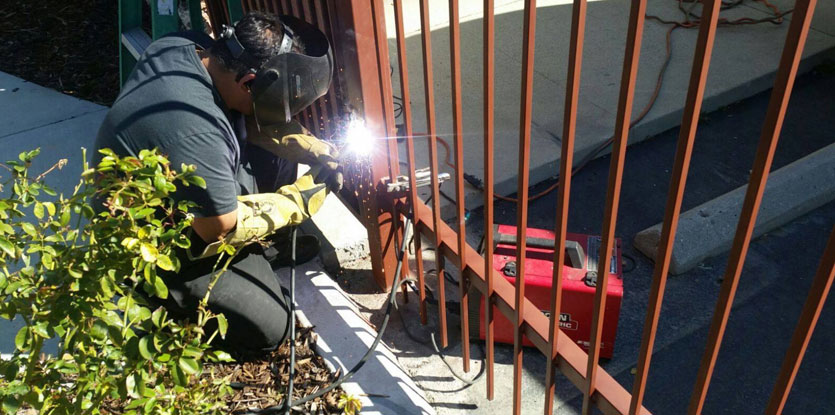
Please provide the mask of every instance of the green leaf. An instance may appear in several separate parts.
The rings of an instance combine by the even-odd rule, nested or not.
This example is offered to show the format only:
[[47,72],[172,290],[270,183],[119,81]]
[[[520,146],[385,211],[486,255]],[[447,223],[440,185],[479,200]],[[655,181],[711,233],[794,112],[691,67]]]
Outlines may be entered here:
[[60,217],[59,222],[62,226],[66,226],[69,223],[71,215],[71,212],[69,208],[62,208],[61,214]]
[[188,381],[185,374],[179,365],[178,366],[174,366],[171,372],[172,377],[176,385],[184,387],[187,386]]
[[151,414],[153,410],[154,406],[157,402],[157,399],[154,397],[152,397],[148,399],[143,408],[145,414]]
[[192,184],[204,189],[206,188],[206,184],[205,180],[201,177],[193,175],[192,176],[188,176],[186,180],[187,180],[188,183]]
[[54,216],[56,213],[56,209],[55,205],[51,202],[44,202],[43,205],[47,210],[47,214],[48,212],[49,216]]
[[39,203],[36,203],[33,209],[34,216],[38,219],[42,219],[44,215],[44,208],[43,204]]
[[152,314],[152,321],[154,325],[158,328],[162,328],[165,321],[166,315],[165,311],[162,307],[158,307]]
[[183,351],[183,356],[186,357],[191,358],[198,359],[203,356],[203,351],[200,349],[196,347],[192,346],[186,346],[186,347]]
[[226,334],[228,327],[228,322],[224,315],[219,313],[216,317],[217,322],[218,326],[218,330],[221,336],[221,338],[225,339]]
[[137,391],[135,375],[130,375],[125,378],[125,384],[127,393],[129,397],[135,399],[141,398]]
[[41,257],[41,258],[42,263],[47,267],[45,268],[52,270],[54,265],[53,258],[52,254],[46,253],[44,252]]
[[174,271],[175,267],[170,257],[165,255],[162,255],[157,258],[156,265],[160,267],[162,269],[166,271]]
[[21,351],[25,351],[26,342],[28,337],[29,327],[24,325],[18,332],[15,337],[15,345],[17,349]]
[[139,210],[135,215],[135,219],[140,219],[145,217],[155,212],[155,209],[151,208],[146,208]]
[[154,288],[156,296],[162,299],[166,299],[168,296],[168,289],[161,277],[157,276],[154,281]]
[[14,257],[15,255],[15,250],[13,245],[7,239],[0,237],[0,249],[8,255]]
[[9,234],[13,234],[14,230],[12,226],[4,222],[0,224],[0,234],[4,233]]
[[150,244],[146,243],[142,243],[140,246],[140,252],[142,256],[143,260],[149,263],[155,263],[158,256],[158,252],[157,248]]
[[2,405],[3,413],[10,414],[16,414],[20,405],[20,398],[13,396],[6,396],[4,400]]
[[231,355],[227,352],[220,350],[216,350],[212,352],[212,355],[217,362],[234,362],[234,360]]
[[195,359],[187,357],[181,357],[178,361],[178,367],[185,373],[189,375],[197,375],[200,371],[200,365]]
[[22,224],[21,222],[21,229],[27,234],[33,237],[37,236],[37,232],[33,224],[27,222],[23,222]]
[[153,360],[154,356],[153,343],[152,341],[153,337],[152,335],[146,335],[139,340],[138,347],[140,355],[147,360]]
[[47,326],[47,322],[43,321],[41,321],[32,326],[32,331],[36,334],[46,339],[50,338],[50,335],[49,335]]

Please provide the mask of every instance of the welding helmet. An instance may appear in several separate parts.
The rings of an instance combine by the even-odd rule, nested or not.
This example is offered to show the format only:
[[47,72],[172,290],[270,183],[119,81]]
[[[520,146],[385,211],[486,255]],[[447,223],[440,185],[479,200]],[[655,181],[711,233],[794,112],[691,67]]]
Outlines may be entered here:
[[[327,92],[333,76],[333,59],[330,45],[325,34],[312,25],[294,17],[282,15],[280,21],[284,34],[278,53],[265,62],[254,62],[252,55],[248,54],[235,35],[234,28],[225,26],[221,36],[230,52],[234,57],[250,66],[250,71],[256,75],[250,86],[253,103],[255,119],[259,126],[288,123],[292,117]],[[293,46],[299,43],[304,46],[304,53],[293,52]]]

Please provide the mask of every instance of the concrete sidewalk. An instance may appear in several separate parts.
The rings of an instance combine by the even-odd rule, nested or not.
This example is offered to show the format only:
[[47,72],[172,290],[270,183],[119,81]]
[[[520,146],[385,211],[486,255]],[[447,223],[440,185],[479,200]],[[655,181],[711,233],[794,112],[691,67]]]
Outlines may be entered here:
[[[613,134],[629,10],[629,0],[601,0],[588,2],[582,77],[578,112],[575,160],[579,160]],[[557,174],[563,121],[565,86],[572,1],[564,0],[538,1],[531,148],[530,182],[534,184]],[[771,87],[788,28],[788,22],[781,25],[763,24],[718,28],[702,113],[706,113],[755,94]],[[497,0],[495,23],[495,176],[497,193],[510,194],[516,191],[518,158],[523,0]],[[462,1],[460,6],[461,28],[464,144],[464,168],[467,173],[483,178],[482,5],[476,1]],[[633,128],[629,143],[641,141],[680,124],[697,34],[696,29],[679,29],[673,33],[672,56],[657,102],[644,119]],[[448,15],[447,0],[430,0],[430,12],[437,134],[452,145],[452,129]],[[419,0],[403,0],[414,132],[426,132],[422,50],[419,32]],[[650,100],[665,53],[665,34],[669,27],[648,19],[645,24],[633,115],[637,115]],[[801,71],[807,70],[826,57],[835,55],[835,3],[819,2],[805,48]],[[742,6],[721,12],[721,17],[729,19],[748,17],[759,19],[772,16],[766,7],[752,0],[746,0]],[[648,0],[647,13],[671,20],[680,20],[682,15],[674,0]],[[395,94],[399,95],[399,78],[394,37],[393,11],[387,17]],[[418,168],[428,165],[427,139],[416,138]],[[467,185],[466,200],[468,209],[483,204],[483,193]],[[772,2],[785,12],[794,4],[788,0]],[[443,171],[454,171],[443,163],[445,151],[442,146],[438,151]],[[454,183],[448,183],[446,193],[454,197]],[[451,209],[444,209],[445,216],[454,215]],[[401,154],[405,154],[405,145],[401,145]]]

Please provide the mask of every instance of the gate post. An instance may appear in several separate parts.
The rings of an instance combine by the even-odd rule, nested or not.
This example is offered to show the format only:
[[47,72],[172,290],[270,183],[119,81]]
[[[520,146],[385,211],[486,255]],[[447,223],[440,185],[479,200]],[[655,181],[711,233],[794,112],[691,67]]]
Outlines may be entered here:
[[[395,129],[391,103],[392,95],[388,49],[386,41],[384,14],[380,0],[350,0],[330,3],[337,68],[343,95],[342,103],[353,116],[364,121],[371,136],[380,138],[394,136]],[[398,173],[397,140],[375,140],[375,146],[368,165],[350,166],[355,176],[346,179],[353,183],[358,199],[359,216],[368,233],[370,256],[375,281],[380,288],[389,289],[393,281],[396,260],[394,243],[396,228],[393,223],[392,206],[385,206],[377,193],[386,191],[378,186],[384,177],[395,177]]]

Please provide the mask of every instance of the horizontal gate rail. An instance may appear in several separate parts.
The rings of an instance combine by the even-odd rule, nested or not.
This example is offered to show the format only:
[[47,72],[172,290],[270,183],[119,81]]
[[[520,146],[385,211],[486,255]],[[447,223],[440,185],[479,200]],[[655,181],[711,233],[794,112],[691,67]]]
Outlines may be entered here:
[[[440,239],[439,252],[455,266],[459,265],[459,255],[456,232],[447,223],[441,222],[440,232],[436,232],[432,222],[432,212],[425,204],[418,204],[414,212],[410,212],[410,207],[406,204],[400,204],[399,209],[402,214],[413,214],[417,229],[428,237]],[[628,412],[631,394],[606,372],[601,370],[597,375],[595,392],[591,395],[591,401],[607,415],[624,414]],[[586,383],[586,375],[587,354],[560,330],[557,342],[557,354],[556,367],[580,390]],[[525,306],[523,316],[522,332],[540,352],[547,356],[550,347],[548,343],[549,319],[542,313],[528,299],[524,299]],[[489,299],[504,316],[512,321],[516,315],[514,285],[502,278],[497,278],[493,281],[494,289],[493,298]],[[480,254],[468,244],[465,253],[468,265],[462,273],[467,276],[472,286],[482,292],[486,292],[485,268]],[[648,415],[652,413],[645,408],[641,408],[639,414]]]

